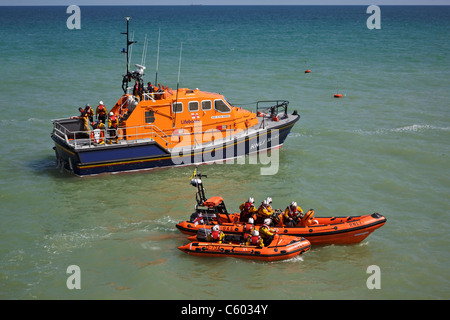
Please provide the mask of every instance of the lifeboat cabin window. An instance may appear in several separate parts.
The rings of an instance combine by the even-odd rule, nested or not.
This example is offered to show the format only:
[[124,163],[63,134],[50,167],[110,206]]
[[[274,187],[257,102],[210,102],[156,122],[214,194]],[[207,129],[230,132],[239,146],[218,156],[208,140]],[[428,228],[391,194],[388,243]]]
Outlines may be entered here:
[[195,112],[199,110],[199,103],[196,101],[191,101],[190,103],[189,101],[188,108],[189,112]]
[[182,102],[176,102],[178,103],[173,103],[172,106],[172,111],[175,113],[179,113],[183,112],[183,106]]
[[230,107],[222,100],[214,100],[214,109],[222,113],[227,113],[231,111]]
[[155,120],[154,111],[152,110],[148,110],[150,111],[145,111],[145,123],[153,123]]
[[212,105],[210,100],[206,100],[201,102],[201,107],[203,111],[211,110],[212,109]]

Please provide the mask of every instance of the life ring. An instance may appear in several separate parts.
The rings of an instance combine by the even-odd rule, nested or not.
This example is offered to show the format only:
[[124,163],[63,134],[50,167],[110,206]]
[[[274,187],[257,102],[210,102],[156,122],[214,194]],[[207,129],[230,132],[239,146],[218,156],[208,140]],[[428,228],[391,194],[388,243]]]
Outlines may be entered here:
[[278,122],[279,120],[278,116],[272,116],[271,120],[272,118],[272,121],[274,121]]
[[93,129],[95,130],[91,131],[91,140],[93,144],[103,144],[104,142],[104,133],[102,130],[98,129]]

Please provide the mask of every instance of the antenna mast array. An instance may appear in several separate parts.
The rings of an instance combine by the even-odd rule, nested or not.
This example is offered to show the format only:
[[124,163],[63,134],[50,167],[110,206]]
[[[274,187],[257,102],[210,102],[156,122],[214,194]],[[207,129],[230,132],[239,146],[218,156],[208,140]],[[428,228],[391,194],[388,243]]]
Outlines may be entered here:
[[[145,67],[143,64],[141,65],[136,64],[137,70],[133,71],[132,73],[129,71],[130,57],[132,50],[133,49],[129,47],[133,44],[138,42],[136,41],[130,40],[129,35],[129,23],[130,17],[126,17],[127,25],[127,29],[126,33],[120,33],[127,36],[127,43],[126,48],[122,48],[122,53],[126,53],[127,63],[126,73],[123,77],[122,84],[122,88],[125,94],[127,93],[128,83],[134,79],[139,82],[141,87],[143,86],[143,78]],[[148,42],[147,37],[145,39],[143,56],[141,64],[145,62],[146,53],[147,49],[146,47]],[[134,39],[134,34],[132,38]]]

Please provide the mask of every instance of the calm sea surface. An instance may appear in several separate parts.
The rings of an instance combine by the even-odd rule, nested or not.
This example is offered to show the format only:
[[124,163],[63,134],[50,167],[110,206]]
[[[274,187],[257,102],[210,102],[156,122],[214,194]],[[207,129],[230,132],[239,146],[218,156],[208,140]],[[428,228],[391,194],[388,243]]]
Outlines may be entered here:
[[[81,30],[68,30],[66,7],[0,7],[0,133],[0,299],[413,299],[450,299],[449,209],[450,183],[450,7],[381,6],[381,29],[368,30],[366,6],[257,6],[131,7],[81,7]],[[101,99],[110,108],[120,97],[126,58],[120,53],[125,43],[125,16],[131,16],[130,29],[138,42],[132,50],[132,64],[141,62],[145,34],[149,37],[145,81],[155,81],[158,29],[161,33],[158,82],[176,88],[180,42],[183,46],[180,86],[222,93],[235,105],[270,99],[286,99],[301,117],[280,151],[276,175],[260,175],[263,164],[254,156],[245,158],[245,164],[214,164],[201,166],[208,196],[222,195],[230,212],[252,195],[258,203],[270,195],[276,208],[282,208],[295,199],[303,209],[314,208],[317,216],[358,215],[379,212],[389,221],[358,245],[313,247],[309,253],[291,260],[269,263],[232,259],[199,258],[186,255],[176,248],[187,241],[174,225],[193,211],[195,191],[189,184],[192,166],[132,173],[79,178],[57,169],[51,137],[52,120],[77,114],[77,108],[88,103],[95,107]],[[81,272],[81,290],[69,290],[66,285],[69,265],[78,265]],[[367,289],[368,266],[377,265],[381,272],[381,289]],[[341,99],[332,98],[337,91],[345,96]]]

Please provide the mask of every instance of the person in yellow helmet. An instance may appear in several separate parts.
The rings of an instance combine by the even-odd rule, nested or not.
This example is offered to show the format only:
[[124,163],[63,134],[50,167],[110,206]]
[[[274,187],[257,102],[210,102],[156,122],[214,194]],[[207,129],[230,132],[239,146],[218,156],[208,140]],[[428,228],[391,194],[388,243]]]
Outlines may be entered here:
[[298,204],[294,201],[289,205],[287,206],[284,212],[283,218],[284,224],[285,222],[286,227],[293,227],[297,225],[301,219],[303,214],[303,211],[301,207],[297,205]]

